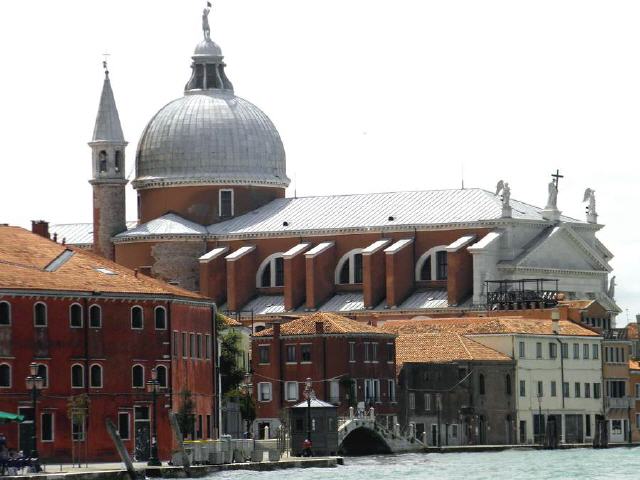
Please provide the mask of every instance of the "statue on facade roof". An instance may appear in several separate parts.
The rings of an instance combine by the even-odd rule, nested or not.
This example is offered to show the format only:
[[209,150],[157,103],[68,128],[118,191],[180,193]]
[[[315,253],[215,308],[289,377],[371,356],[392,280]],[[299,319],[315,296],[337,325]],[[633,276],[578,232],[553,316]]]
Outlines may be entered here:
[[496,187],[496,196],[502,194],[502,218],[511,218],[512,210],[510,204],[510,196],[511,192],[509,183],[500,179]]
[[587,208],[587,218],[589,222],[594,223],[597,221],[596,202],[595,194],[595,190],[591,189],[592,188],[587,188],[584,193],[583,202],[589,202]]
[[607,293],[608,297],[612,299],[616,298],[615,297],[616,277],[617,276],[612,276]]
[[548,186],[548,199],[546,209],[553,209],[553,210],[557,209],[558,188],[555,181],[551,181]]
[[205,41],[209,41],[211,40],[210,33],[210,27],[209,23],[208,18],[211,8],[211,2],[207,2],[207,6],[204,8],[202,16],[202,25],[204,37]]

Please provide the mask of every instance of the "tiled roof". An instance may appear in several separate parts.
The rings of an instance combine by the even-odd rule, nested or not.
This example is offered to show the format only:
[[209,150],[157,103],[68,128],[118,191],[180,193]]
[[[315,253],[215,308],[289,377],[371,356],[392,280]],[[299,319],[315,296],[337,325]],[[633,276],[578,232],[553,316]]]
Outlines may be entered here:
[[[463,334],[519,334],[542,335],[552,335],[552,321],[548,319],[535,319],[519,317],[462,317],[460,318],[420,319],[402,320],[394,320],[386,322],[381,328],[386,331],[390,332],[407,334],[408,333],[451,332]],[[599,334],[579,324],[566,320],[560,320],[560,336],[599,336]]]
[[[286,323],[281,324],[280,336],[295,335],[316,335],[316,322],[322,322],[324,326],[324,333],[329,334],[360,334],[393,335],[377,328],[336,314],[325,312],[317,312],[311,315],[306,315]],[[255,334],[255,337],[273,336],[273,328],[269,328]]]
[[232,327],[239,327],[244,325],[240,322],[232,318],[227,316],[220,313],[218,313],[219,317],[221,321],[225,326]]
[[629,361],[629,369],[632,370],[640,370],[640,361],[631,359]]
[[70,248],[37,235],[21,228],[4,226],[0,228],[0,290],[34,290],[113,293],[122,294],[138,294],[169,295],[204,300],[202,296],[141,274],[136,275],[134,271],[87,251],[75,248]]
[[445,332],[436,333],[400,334],[396,340],[396,361],[398,369],[404,363],[443,363],[459,361],[511,361],[510,357],[457,333]]
[[[68,245],[81,246],[90,246],[93,242],[93,223],[88,222],[86,223],[57,224],[51,224],[49,228],[52,237],[56,233],[58,242],[62,242],[64,240]],[[137,222],[135,221],[128,221],[126,224],[128,229],[136,228]]]

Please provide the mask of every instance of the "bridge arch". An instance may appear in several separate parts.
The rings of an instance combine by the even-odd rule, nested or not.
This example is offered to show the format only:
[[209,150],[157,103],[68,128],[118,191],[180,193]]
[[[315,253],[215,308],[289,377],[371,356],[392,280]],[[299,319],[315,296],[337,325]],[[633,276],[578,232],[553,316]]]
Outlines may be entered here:
[[392,453],[392,449],[382,435],[375,430],[366,426],[360,426],[349,431],[342,439],[339,446],[339,453],[343,455],[349,455],[353,456],[375,454],[387,454]]

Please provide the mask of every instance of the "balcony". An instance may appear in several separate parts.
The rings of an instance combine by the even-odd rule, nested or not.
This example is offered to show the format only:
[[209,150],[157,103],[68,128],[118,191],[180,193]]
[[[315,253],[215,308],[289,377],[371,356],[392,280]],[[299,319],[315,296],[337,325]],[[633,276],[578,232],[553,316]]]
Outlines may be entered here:
[[633,398],[626,396],[624,397],[615,398],[613,397],[609,397],[605,398],[605,405],[607,410],[616,409],[627,409],[632,408],[633,404]]

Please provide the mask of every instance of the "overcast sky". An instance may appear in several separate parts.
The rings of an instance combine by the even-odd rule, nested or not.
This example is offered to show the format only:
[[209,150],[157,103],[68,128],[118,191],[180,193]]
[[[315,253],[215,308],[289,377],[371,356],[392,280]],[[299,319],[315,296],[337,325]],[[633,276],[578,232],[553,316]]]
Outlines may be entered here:
[[[589,186],[597,191],[599,221],[607,226],[598,235],[616,256],[613,263],[618,282],[616,300],[624,311],[618,324],[640,312],[640,231],[638,224],[640,165],[640,1],[599,1],[257,0],[216,0],[211,17],[212,37],[222,48],[236,94],[258,105],[277,125],[287,152],[287,170],[298,195],[459,188],[463,173],[465,186],[493,189],[501,177],[510,183],[514,198],[544,207],[549,176],[558,167],[566,177],[560,183],[559,207],[565,214],[584,219],[583,191]],[[25,226],[34,218],[57,223],[91,221],[90,141],[102,83],[102,53],[108,52],[113,87],[128,147],[127,170],[133,171],[136,144],[146,123],[159,108],[180,95],[190,73],[190,54],[202,37],[200,16],[204,2],[199,0],[0,1],[2,177],[0,221]],[[134,191],[128,187],[128,219],[136,219]]]

